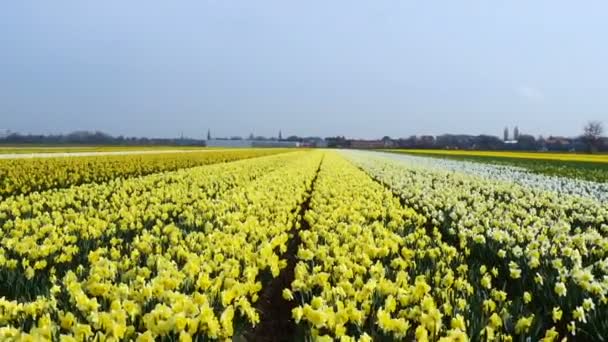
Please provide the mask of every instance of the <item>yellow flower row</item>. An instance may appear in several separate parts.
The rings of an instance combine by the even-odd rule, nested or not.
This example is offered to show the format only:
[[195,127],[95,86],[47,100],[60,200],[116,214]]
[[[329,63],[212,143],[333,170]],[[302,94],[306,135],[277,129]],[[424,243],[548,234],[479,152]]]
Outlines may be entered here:
[[412,210],[404,208],[393,194],[364,173],[335,154],[330,154],[324,160],[311,201],[311,209],[305,216],[311,230],[300,231],[302,245],[298,252],[299,261],[295,270],[295,278],[290,289],[284,292],[285,297],[300,301],[300,305],[293,310],[293,319],[307,326],[311,336],[316,339],[338,339],[342,341],[367,341],[383,339],[426,341],[430,339],[467,340],[467,326],[460,312],[468,311],[467,299],[471,287],[465,276],[455,274],[450,268],[460,264],[455,249],[442,242],[438,232],[427,233],[424,219]]
[[151,341],[163,336],[188,341],[196,336],[225,339],[239,334],[238,327],[255,325],[261,319],[254,307],[265,279],[278,275],[287,262],[280,257],[286,249],[290,230],[295,226],[301,203],[305,200],[321,158],[321,152],[297,152],[281,155],[264,157],[94,185],[88,185],[40,194],[11,198],[0,204],[2,227],[0,276],[14,278],[26,286],[13,288],[8,297],[0,300],[0,339],[48,339],[81,340],[86,339]]
[[98,182],[104,182],[117,178],[123,178],[146,175],[154,173],[217,163],[286,152],[286,149],[248,149],[229,151],[225,150],[184,153],[141,154],[117,156],[70,157],[23,159],[6,159],[0,160],[0,198],[57,188],[63,188],[75,185]]
[[296,153],[201,167],[131,179],[117,180],[102,184],[91,184],[26,196],[11,197],[0,203],[0,220],[3,234],[1,238],[0,265],[13,269],[19,265],[26,275],[38,272],[36,265],[49,264],[40,271],[54,273],[53,266],[72,263],[76,255],[92,250],[95,246],[117,243],[111,239],[137,235],[142,229],[158,224],[168,224],[179,218],[190,224],[201,224],[210,218],[211,212],[195,219],[188,207],[196,200],[210,199],[235,186],[299,158],[300,154]]

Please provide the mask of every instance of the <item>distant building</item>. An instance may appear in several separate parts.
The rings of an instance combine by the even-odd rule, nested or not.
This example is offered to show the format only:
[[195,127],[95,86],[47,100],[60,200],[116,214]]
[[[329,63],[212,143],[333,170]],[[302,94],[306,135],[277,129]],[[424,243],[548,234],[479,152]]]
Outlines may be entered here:
[[322,148],[327,147],[327,142],[323,139],[319,137],[302,137],[302,138],[295,136],[291,136],[284,140],[289,141],[296,141],[300,142],[300,147],[304,147],[311,148],[317,147]]
[[569,151],[574,148],[573,144],[573,140],[569,138],[563,137],[558,137],[550,136],[549,138],[545,139],[544,143],[546,148],[550,151]]
[[215,147],[238,148],[245,148],[252,147],[252,141],[250,140],[240,140],[218,139],[211,139],[206,141],[206,146],[209,147]]
[[292,141],[274,141],[270,140],[266,141],[259,141],[253,140],[255,141],[251,141],[252,145],[252,147],[282,147],[286,148],[291,147],[300,147],[300,142]]
[[416,138],[417,142],[422,145],[433,145],[435,142],[435,137],[430,135],[424,135]]
[[242,148],[259,147],[301,147],[299,142],[286,141],[266,140],[246,140],[224,139],[212,139],[206,141],[206,147],[211,147]]
[[567,145],[571,144],[572,140],[568,138],[564,137],[556,137],[550,136],[549,138],[545,140],[546,145],[547,144],[554,145]]
[[385,148],[385,142],[381,140],[351,140],[350,143],[350,147],[356,149],[376,149]]
[[343,136],[337,136],[333,137],[326,137],[324,140],[326,147],[333,148],[346,148],[350,147],[350,140],[348,140]]
[[322,148],[327,148],[328,146],[327,142],[323,139],[320,139],[313,142],[313,147]]

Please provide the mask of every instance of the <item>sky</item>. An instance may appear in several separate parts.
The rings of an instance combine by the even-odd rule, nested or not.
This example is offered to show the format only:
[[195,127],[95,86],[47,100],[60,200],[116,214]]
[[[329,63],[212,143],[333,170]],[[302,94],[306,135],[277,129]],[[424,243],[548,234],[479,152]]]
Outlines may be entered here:
[[608,1],[513,0],[477,1],[334,0],[305,1],[229,0],[156,1],[152,0],[50,1],[19,0],[0,3],[0,129],[44,134],[97,129],[115,135],[166,137],[187,136],[202,139],[209,128],[214,136],[278,135],[330,136],[341,135],[360,138],[405,137],[415,134],[469,133],[501,135],[505,125],[533,135],[578,135],[588,120],[601,120],[608,124]]

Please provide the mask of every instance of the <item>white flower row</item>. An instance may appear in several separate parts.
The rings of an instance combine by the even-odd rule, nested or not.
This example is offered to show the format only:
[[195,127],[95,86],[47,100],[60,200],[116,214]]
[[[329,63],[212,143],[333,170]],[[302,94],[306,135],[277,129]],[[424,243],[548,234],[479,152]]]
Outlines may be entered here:
[[555,192],[562,195],[571,195],[590,198],[604,203],[608,202],[608,184],[570,178],[537,174],[530,172],[523,168],[511,166],[506,166],[428,157],[416,156],[401,154],[380,152],[358,151],[343,151],[350,156],[360,156],[381,157],[399,161],[411,167],[416,167],[429,169],[449,171],[481,177],[485,179],[515,183],[527,188],[533,187],[534,188]]

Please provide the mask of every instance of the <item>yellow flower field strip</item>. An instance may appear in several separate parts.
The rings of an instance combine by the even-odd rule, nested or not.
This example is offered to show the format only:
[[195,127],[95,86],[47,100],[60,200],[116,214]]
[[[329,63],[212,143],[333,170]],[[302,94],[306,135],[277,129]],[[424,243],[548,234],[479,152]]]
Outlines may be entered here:
[[286,149],[242,149],[231,151],[226,150],[185,153],[148,154],[117,156],[74,157],[33,159],[6,159],[0,160],[0,198],[37,191],[42,191],[55,188],[62,188],[87,183],[104,182],[117,178],[125,178],[146,175],[154,173],[230,161],[286,152]]
[[[285,291],[286,298],[294,297],[305,302],[294,311],[294,318],[308,324],[313,337],[347,340],[391,339],[396,340],[465,340],[467,333],[475,330],[463,316],[477,309],[470,298],[473,293],[464,256],[443,240],[438,230],[423,226],[423,220],[410,210],[404,210],[390,192],[351,166],[335,169],[329,174],[331,160],[327,159],[325,166],[319,177],[311,211],[307,216],[313,233],[301,232],[304,242],[308,241],[308,248],[300,251],[298,255],[304,262],[298,265],[292,291]],[[494,306],[500,311],[505,301],[503,292],[495,291],[488,293],[502,300]],[[509,338],[506,333],[487,327],[485,331],[494,336]]]
[[[543,333],[557,336],[551,329],[555,328],[561,335],[585,333],[587,338],[594,339],[605,334],[605,326],[594,324],[607,314],[608,272],[608,209],[597,202],[524,188],[510,184],[490,181],[464,175],[413,168],[382,158],[355,161],[373,176],[399,193],[404,203],[419,212],[466,256],[470,280],[475,287],[475,292],[503,290],[510,301],[506,312],[500,313],[502,328],[508,328],[508,322],[503,315],[508,314],[522,324],[509,327],[511,331],[531,336],[533,340],[543,337]],[[488,315],[496,311],[496,298],[478,298]],[[498,331],[496,326],[486,327],[479,331],[485,333]]]
[[[194,299],[202,293],[209,303],[202,306],[203,311],[220,306],[212,317],[210,312],[203,317],[197,312],[183,312],[174,310],[174,299],[168,298],[142,318],[147,330],[156,335],[166,334],[168,328],[180,333],[180,325],[173,326],[170,317],[175,316],[185,316],[183,321],[194,327],[198,326],[199,332],[210,337],[230,337],[235,333],[232,320],[244,320],[250,324],[255,324],[260,316],[251,308],[262,286],[259,276],[267,271],[275,277],[286,262],[279,260],[278,254],[285,250],[288,237],[287,232],[293,225],[297,214],[295,210],[304,198],[319,162],[319,156],[310,155],[287,167],[277,170],[245,187],[234,188],[208,207],[194,205],[204,213],[212,213],[216,215],[212,225],[205,224],[203,232],[194,231],[184,237],[186,249],[179,247],[181,239],[176,238],[164,243],[172,260],[182,260],[186,262],[181,271],[187,278],[181,283],[193,283],[197,290]],[[176,272],[166,276],[172,279],[185,279]],[[157,282],[163,283],[160,276],[150,281],[152,287]]]
[[[8,269],[8,275],[16,276],[20,280],[35,272],[36,276],[24,285],[47,288],[51,286],[47,281],[41,281],[56,273],[62,274],[71,268],[84,270],[77,266],[88,261],[91,250],[97,245],[108,245],[125,244],[128,237],[138,234],[149,222],[153,225],[169,224],[175,219],[169,216],[177,210],[181,212],[192,204],[193,197],[201,201],[206,198],[211,199],[220,193],[239,183],[244,184],[251,180],[253,176],[262,174],[300,158],[302,153],[294,153],[197,168],[110,183],[117,186],[107,192],[108,184],[100,185],[89,185],[58,191],[55,197],[46,202],[46,206],[57,201],[59,205],[79,188],[105,191],[96,195],[95,191],[86,191],[75,194],[81,197],[73,201],[68,200],[68,205],[80,206],[79,200],[85,203],[100,195],[96,205],[77,214],[69,213],[71,209],[59,206],[53,212],[52,218],[57,221],[46,222],[46,225],[35,220],[28,220],[32,227],[28,235],[21,229],[15,229],[4,235],[4,244],[9,246],[7,250],[0,249],[0,260]],[[7,294],[11,295],[10,290],[21,291],[23,286],[16,284],[14,277],[7,282],[5,269],[0,269],[1,285],[6,285]],[[23,309],[31,315],[39,311],[28,311],[38,302],[27,304],[18,311],[11,311],[13,316],[23,314]],[[32,203],[36,203],[46,196],[32,194]],[[6,260],[6,255],[17,250],[20,254],[12,259]],[[47,220],[49,214],[37,212],[37,219]],[[33,214],[22,209],[21,218],[27,218]],[[206,221],[203,215],[196,218],[197,225]],[[7,302],[9,308],[17,302]],[[175,184],[186,185],[175,189]],[[105,210],[99,210],[101,205],[106,206]],[[117,221],[108,223],[109,218]],[[174,191],[166,191],[168,186]],[[205,192],[196,191],[204,188]],[[31,207],[27,202],[25,207]],[[23,221],[17,218],[15,222]],[[106,198],[111,195],[110,201]]]
[[93,145],[52,145],[20,144],[10,145],[0,144],[0,154],[22,154],[45,153],[62,153],[85,152],[114,152],[147,151],[173,151],[177,150],[198,151],[196,150],[207,151],[217,149],[225,149],[227,148],[215,147],[189,146],[135,146],[137,145],[129,146]]
[[608,163],[608,154],[589,154],[567,153],[534,152],[520,152],[498,151],[477,151],[455,150],[426,150],[407,149],[405,150],[388,150],[388,151],[412,153],[413,154],[423,154],[457,156],[476,156],[502,158],[516,158],[540,160],[572,161],[581,162],[604,163]]
[[[447,307],[455,306],[457,295],[466,296],[467,282],[460,278],[458,288],[448,293],[441,284],[446,277],[455,277],[450,268],[457,263],[454,249],[443,243],[439,235],[428,236],[423,225],[424,220],[409,209],[404,209],[392,193],[347,162],[333,154],[326,157],[315,187],[310,210],[306,215],[311,230],[299,232],[303,243],[298,252],[299,261],[295,270],[295,279],[290,289],[284,290],[284,296],[302,302],[293,312],[294,319],[308,327],[311,338],[320,340],[367,341],[379,339],[410,340],[415,338],[424,342],[424,336],[446,336],[455,340],[466,338],[465,324],[443,329],[444,315],[454,315],[456,310],[443,309],[448,313],[443,315],[438,307],[443,303]],[[429,259],[436,262],[435,267],[425,267]],[[460,323],[460,316],[455,315],[455,319]]]
[[[5,258],[0,260],[0,266],[18,267],[14,263],[20,263],[20,270],[30,277],[39,272],[45,274],[54,267],[73,262],[73,256],[86,249],[109,242],[113,237],[132,236],[143,229],[159,222],[172,222],[177,219],[193,220],[183,213],[196,200],[211,199],[232,187],[245,184],[256,177],[300,159],[302,152],[193,168],[131,179],[113,181],[102,184],[91,184],[24,196],[12,197],[0,203],[0,229],[3,234],[0,238],[0,255]],[[196,217],[196,222],[204,222],[205,216]]]
[[211,200],[204,198],[188,205],[181,219],[169,224],[160,222],[139,232],[130,245],[123,245],[118,238],[88,254],[89,266],[68,272],[64,278],[56,280],[50,295],[22,305],[12,301],[0,300],[0,319],[11,323],[9,328],[0,328],[0,336],[27,335],[19,329],[27,319],[35,321],[29,336],[48,337],[100,338],[151,340],[160,336],[175,336],[188,341],[194,335],[216,338],[226,338],[234,335],[238,320],[254,324],[260,318],[252,307],[261,288],[260,277],[267,272],[274,277],[285,263],[278,256],[286,247],[289,229],[294,226],[298,213],[297,209],[309,190],[321,157],[319,152],[309,152],[292,159],[289,164],[241,186],[229,189]]

